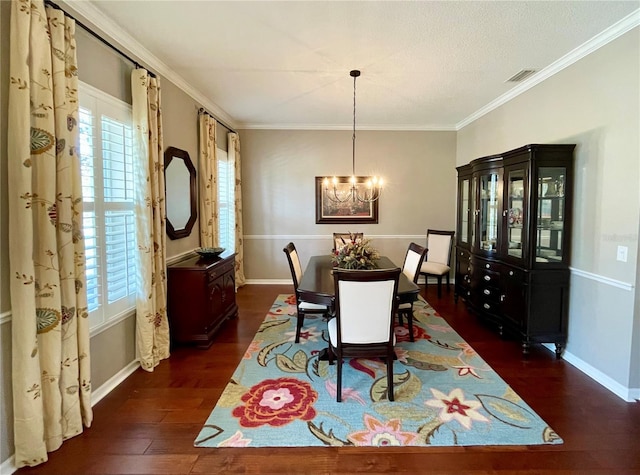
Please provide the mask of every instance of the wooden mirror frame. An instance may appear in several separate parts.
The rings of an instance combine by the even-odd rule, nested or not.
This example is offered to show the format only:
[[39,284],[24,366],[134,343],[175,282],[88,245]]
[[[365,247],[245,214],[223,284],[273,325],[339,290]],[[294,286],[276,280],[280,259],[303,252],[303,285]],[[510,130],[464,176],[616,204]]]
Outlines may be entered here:
[[166,231],[169,238],[173,240],[183,238],[189,236],[195,223],[197,216],[197,193],[196,170],[187,151],[172,147],[168,147],[164,153],[165,189],[165,198],[167,197],[166,190],[167,182],[166,175],[166,171],[172,160],[179,159],[183,161],[189,173],[190,178],[189,189],[189,196],[190,216],[184,228],[176,229],[171,222],[168,215],[166,217]]

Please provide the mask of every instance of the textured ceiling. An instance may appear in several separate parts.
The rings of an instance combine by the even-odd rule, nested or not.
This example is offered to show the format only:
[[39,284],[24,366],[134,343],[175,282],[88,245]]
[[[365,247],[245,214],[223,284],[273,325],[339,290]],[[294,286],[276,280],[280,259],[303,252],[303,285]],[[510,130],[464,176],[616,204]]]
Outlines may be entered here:
[[603,33],[620,27],[614,24],[632,15],[636,24],[640,2],[636,1],[314,1],[91,1],[87,3],[102,20],[93,23],[111,24],[109,34],[117,39],[129,34],[165,67],[174,72],[239,127],[270,128],[348,128],[352,125],[353,85],[349,70],[360,69],[363,75],[357,80],[357,123],[359,129],[453,129],[518,85],[505,81],[523,68],[544,71]]

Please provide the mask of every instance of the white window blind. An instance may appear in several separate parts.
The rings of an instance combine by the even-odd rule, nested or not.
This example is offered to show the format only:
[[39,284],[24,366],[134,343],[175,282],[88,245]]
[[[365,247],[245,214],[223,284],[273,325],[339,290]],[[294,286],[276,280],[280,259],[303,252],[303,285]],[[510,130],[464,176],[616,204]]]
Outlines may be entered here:
[[85,249],[90,326],[92,330],[107,324],[135,307],[135,292],[136,272],[135,263],[136,241],[134,207],[132,135],[131,106],[81,82],[80,93],[80,112],[79,117],[81,170],[84,207],[83,224],[85,239]]
[[219,227],[219,238],[220,246],[228,250],[234,250],[235,243],[235,164],[229,159],[226,151],[217,148],[218,172],[218,205]]

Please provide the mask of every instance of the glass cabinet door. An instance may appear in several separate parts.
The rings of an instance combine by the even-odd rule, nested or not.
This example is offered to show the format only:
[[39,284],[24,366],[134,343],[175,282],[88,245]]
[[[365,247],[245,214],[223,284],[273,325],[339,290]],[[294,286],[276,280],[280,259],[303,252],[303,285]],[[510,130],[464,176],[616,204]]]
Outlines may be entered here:
[[[471,235],[471,240],[472,248],[479,248],[479,245],[477,241],[476,224],[477,211],[474,210],[473,212],[470,212],[470,217],[471,221],[470,225]],[[474,197],[474,202],[477,195],[478,181],[478,177],[473,177],[472,181],[471,196]]]
[[471,207],[470,196],[470,178],[465,178],[460,180],[459,189],[459,201],[460,205],[459,210],[459,222],[458,224],[459,242],[468,248],[470,242],[469,229],[469,224]]
[[506,203],[503,214],[506,219],[506,241],[505,245],[507,255],[513,258],[522,259],[524,250],[526,246],[525,219],[525,211],[527,208],[526,197],[527,191],[525,188],[526,170],[522,167],[518,167],[511,169],[506,169],[505,174],[506,178],[505,183],[507,188],[506,197]]
[[479,176],[479,200],[477,212],[478,216],[479,249],[490,255],[495,255],[497,252],[499,221],[501,218],[500,213],[499,188],[500,177],[497,171]]
[[565,198],[564,191],[566,172],[566,167],[539,167],[537,175],[537,186],[536,229],[535,258],[537,263],[556,262],[562,262],[564,257],[563,250],[563,231],[565,224]]

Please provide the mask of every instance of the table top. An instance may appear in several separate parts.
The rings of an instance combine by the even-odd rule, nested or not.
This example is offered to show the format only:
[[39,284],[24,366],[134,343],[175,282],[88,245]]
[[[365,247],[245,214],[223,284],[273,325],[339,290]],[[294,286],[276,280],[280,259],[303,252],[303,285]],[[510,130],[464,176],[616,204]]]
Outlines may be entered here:
[[[302,278],[298,286],[298,295],[300,299],[308,302],[326,305],[332,305],[334,298],[334,284],[332,256],[328,255],[312,256],[305,270]],[[401,272],[398,285],[398,295],[401,303],[412,302],[418,298],[419,291],[419,287]],[[382,256],[377,262],[379,269],[386,269],[398,267],[388,257]]]

